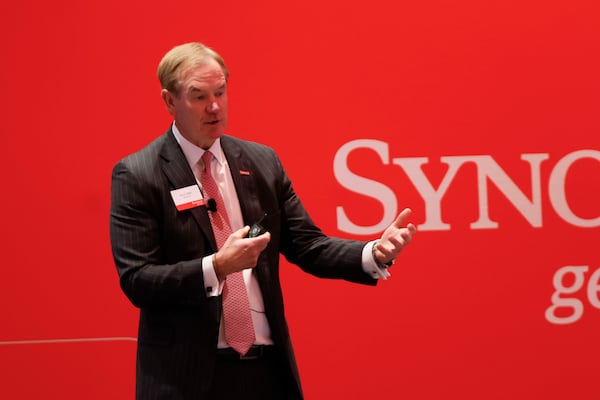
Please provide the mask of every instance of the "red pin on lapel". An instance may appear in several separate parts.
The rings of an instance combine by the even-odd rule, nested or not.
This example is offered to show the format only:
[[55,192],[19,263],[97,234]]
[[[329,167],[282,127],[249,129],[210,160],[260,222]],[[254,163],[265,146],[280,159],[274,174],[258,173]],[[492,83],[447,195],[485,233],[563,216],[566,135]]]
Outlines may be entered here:
[[243,175],[249,176],[250,174],[250,172],[246,170],[240,170],[240,174]]

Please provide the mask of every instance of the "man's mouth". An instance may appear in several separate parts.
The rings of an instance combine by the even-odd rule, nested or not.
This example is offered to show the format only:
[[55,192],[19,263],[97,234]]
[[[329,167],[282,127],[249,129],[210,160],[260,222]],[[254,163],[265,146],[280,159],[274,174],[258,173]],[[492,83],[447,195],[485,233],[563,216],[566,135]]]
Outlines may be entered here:
[[209,121],[205,124],[214,125],[215,125],[219,123],[219,120],[212,120],[214,121]]

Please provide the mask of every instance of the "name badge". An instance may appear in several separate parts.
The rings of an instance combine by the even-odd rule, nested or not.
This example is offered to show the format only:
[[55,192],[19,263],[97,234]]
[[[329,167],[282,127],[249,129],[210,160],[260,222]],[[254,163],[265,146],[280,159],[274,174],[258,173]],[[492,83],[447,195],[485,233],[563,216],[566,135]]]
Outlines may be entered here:
[[170,193],[172,197],[177,210],[182,211],[200,206],[205,205],[205,201],[199,188],[198,185],[192,185],[190,186],[173,190]]

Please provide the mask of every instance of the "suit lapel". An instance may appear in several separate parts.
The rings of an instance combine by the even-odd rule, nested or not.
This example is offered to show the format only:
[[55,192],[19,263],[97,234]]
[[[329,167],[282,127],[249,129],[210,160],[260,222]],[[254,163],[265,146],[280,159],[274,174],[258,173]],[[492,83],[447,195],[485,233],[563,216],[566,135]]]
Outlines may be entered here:
[[[184,155],[171,130],[165,134],[165,142],[160,154],[163,162],[162,167],[163,171],[172,185],[172,189],[178,189],[194,185],[197,185],[196,179]],[[197,207],[181,212],[190,212],[197,222],[202,232],[208,239],[213,247],[213,251],[217,251],[217,247],[206,207]]]
[[228,162],[231,174],[236,190],[245,225],[246,224],[251,225],[256,222],[262,217],[262,212],[259,200],[257,195],[253,177],[253,165],[242,151],[238,143],[234,142],[231,137],[223,136],[221,139],[221,145]]
[[[239,143],[229,136],[223,136],[221,139],[221,144],[229,165],[232,177],[236,190],[245,224],[251,225],[263,217],[264,211],[260,203],[257,191],[257,185],[254,177],[257,173],[255,165],[246,155]],[[269,298],[271,291],[269,275],[267,250],[260,256],[257,266],[252,270],[257,278],[262,292],[263,298]]]

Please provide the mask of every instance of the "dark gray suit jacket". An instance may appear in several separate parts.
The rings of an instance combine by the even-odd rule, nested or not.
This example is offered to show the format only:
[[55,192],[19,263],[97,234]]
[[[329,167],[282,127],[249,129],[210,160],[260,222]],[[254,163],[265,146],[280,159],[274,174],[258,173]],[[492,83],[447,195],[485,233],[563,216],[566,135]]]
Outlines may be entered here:
[[[165,399],[197,400],[203,397],[211,382],[215,363],[221,307],[221,297],[206,297],[201,266],[202,257],[215,253],[217,249],[206,207],[200,207],[178,212],[169,191],[196,184],[196,179],[170,129],[146,147],[116,163],[112,175],[110,229],[112,249],[122,289],[131,302],[140,309],[138,341],[136,390],[138,400]],[[284,305],[279,278],[279,253],[308,273],[324,278],[340,278],[359,283],[372,284],[376,282],[361,270],[362,242],[326,237],[310,218],[297,196],[275,152],[266,146],[223,135],[221,143],[229,164],[245,223],[250,225],[266,214],[262,224],[271,234],[271,240],[254,270],[263,295],[266,315],[283,364],[287,366],[298,399],[302,398],[299,376],[284,314]]]

